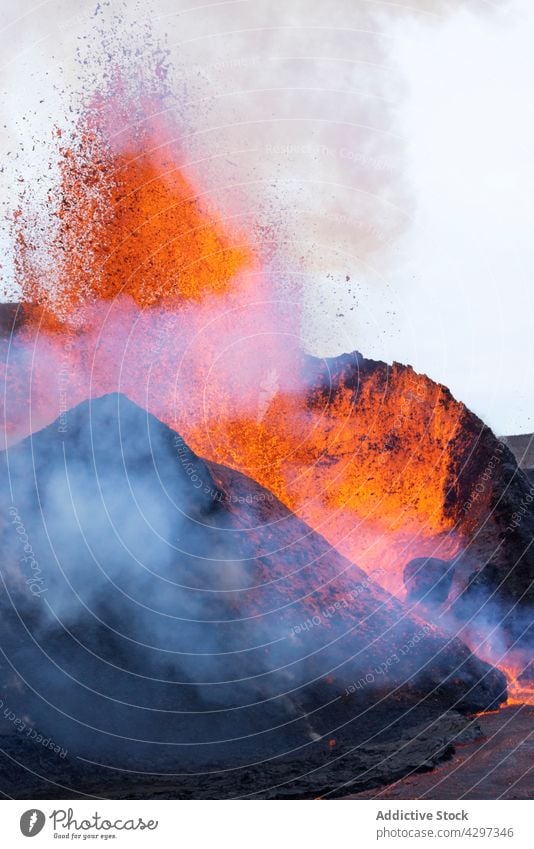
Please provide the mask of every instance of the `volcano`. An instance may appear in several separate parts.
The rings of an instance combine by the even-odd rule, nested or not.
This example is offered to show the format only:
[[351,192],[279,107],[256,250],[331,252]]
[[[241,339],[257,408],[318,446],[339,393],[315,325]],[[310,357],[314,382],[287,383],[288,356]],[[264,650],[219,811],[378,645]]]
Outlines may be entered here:
[[177,433],[119,393],[84,402],[2,454],[2,547],[4,558],[1,628],[3,692],[12,711],[82,754],[97,753],[127,760],[132,748],[157,761],[163,751],[184,762],[226,760],[239,756],[281,753],[311,745],[322,746],[334,726],[354,727],[356,718],[385,700],[412,697],[446,709],[483,710],[505,699],[504,676],[474,656],[461,644],[407,613],[405,607],[258,484],[238,472],[198,458]]

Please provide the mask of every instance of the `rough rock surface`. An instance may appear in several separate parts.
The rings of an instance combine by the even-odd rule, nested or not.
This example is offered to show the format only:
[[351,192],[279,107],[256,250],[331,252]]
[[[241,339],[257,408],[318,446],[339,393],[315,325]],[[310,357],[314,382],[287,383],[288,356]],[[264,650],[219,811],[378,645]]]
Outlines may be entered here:
[[344,728],[338,736],[323,741],[321,746],[309,747],[284,757],[229,768],[227,763],[212,764],[209,775],[177,771],[175,762],[164,756],[148,768],[146,763],[136,762],[127,774],[67,754],[64,758],[39,748],[21,736],[0,737],[2,752],[0,756],[0,792],[15,798],[49,798],[52,792],[58,798],[142,798],[181,799],[254,798],[271,799],[340,798],[348,794],[385,786],[409,774],[425,773],[453,757],[457,747],[479,739],[481,734],[478,718],[470,719],[454,711],[439,714],[434,706],[404,703],[402,711],[399,705],[384,704],[371,721],[368,715]]
[[512,452],[519,466],[527,476],[532,484],[534,481],[534,433],[526,434],[503,436],[500,438],[508,447]]
[[532,800],[534,793],[534,780],[532,727],[534,718],[534,707],[521,704],[477,717],[482,734],[458,747],[452,757],[437,764],[434,770],[426,772],[416,771],[388,785],[359,793],[355,798],[373,798],[378,800],[429,799],[442,800],[475,799],[515,799]]
[[415,558],[406,565],[404,572],[404,583],[407,589],[407,602],[420,602],[426,607],[430,608],[435,605],[439,605],[446,601],[449,595],[454,575],[454,565],[438,558]]

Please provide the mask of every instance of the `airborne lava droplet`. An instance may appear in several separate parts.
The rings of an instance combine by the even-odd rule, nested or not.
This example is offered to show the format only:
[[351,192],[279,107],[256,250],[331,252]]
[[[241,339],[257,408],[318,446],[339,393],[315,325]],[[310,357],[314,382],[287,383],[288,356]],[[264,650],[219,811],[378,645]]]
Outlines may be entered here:
[[215,212],[207,213],[198,190],[185,175],[183,157],[177,140],[178,132],[156,96],[146,96],[134,103],[117,78],[108,91],[95,94],[65,142],[61,128],[55,132],[64,141],[59,149],[60,185],[49,194],[49,220],[55,223],[44,246],[35,222],[27,217],[15,221],[17,273],[27,304],[45,306],[49,325],[65,319],[84,303],[129,295],[139,307],[149,307],[170,300],[198,300],[206,295],[226,292],[235,273],[246,266],[251,257],[250,246],[233,244]]

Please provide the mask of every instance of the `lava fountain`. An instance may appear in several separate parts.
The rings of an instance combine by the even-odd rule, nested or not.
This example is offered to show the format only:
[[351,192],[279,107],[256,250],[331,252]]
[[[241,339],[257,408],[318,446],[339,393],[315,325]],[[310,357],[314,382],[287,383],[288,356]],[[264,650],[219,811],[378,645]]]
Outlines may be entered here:
[[[31,188],[25,188],[12,219],[16,277],[23,318],[18,331],[4,339],[5,440],[9,443],[37,430],[85,399],[119,390],[181,434],[195,454],[248,475],[276,496],[351,561],[371,572],[380,570],[387,590],[403,595],[402,567],[414,557],[438,556],[455,565],[457,599],[470,585],[472,574],[487,565],[485,551],[480,552],[481,527],[492,510],[494,467],[485,468],[497,450],[483,425],[443,387],[403,366],[371,362],[356,354],[324,362],[305,356],[300,347],[300,292],[290,276],[274,272],[262,244],[255,241],[249,215],[229,204],[221,214],[208,201],[209,192],[181,153],[179,127],[172,118],[164,72],[160,64],[150,84],[138,91],[118,69],[84,105],[74,126],[54,130],[59,180],[49,188],[45,210],[34,211]],[[479,478],[489,474],[479,492]]]

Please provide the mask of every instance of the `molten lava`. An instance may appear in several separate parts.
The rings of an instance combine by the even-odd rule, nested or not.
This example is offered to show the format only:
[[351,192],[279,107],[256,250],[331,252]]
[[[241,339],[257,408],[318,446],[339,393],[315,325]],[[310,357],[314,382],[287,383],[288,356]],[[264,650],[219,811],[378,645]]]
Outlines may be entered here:
[[[241,469],[275,493],[277,497],[322,534],[347,557],[369,569],[382,569],[384,583],[391,592],[402,591],[402,566],[416,552],[452,557],[458,550],[460,535],[454,535],[455,517],[446,507],[451,465],[450,446],[461,426],[463,405],[456,403],[444,389],[401,366],[365,371],[365,361],[354,362],[334,385],[327,366],[313,362],[313,373],[304,376],[302,366],[298,376],[302,389],[274,394],[262,417],[218,418],[214,416],[208,427],[188,429],[188,437],[198,453]],[[187,423],[177,417],[171,424],[183,430]]]
[[353,562],[374,573],[391,592],[402,593],[402,566],[412,558],[428,555],[449,559],[456,555],[487,508],[492,491],[489,486],[472,496],[477,474],[459,474],[475,454],[481,424],[445,388],[403,366],[374,363],[356,355],[320,362],[299,353],[300,307],[294,288],[283,287],[247,242],[203,202],[179,147],[177,129],[161,117],[162,103],[148,95],[133,103],[120,83],[92,98],[73,130],[57,133],[60,182],[49,194],[45,214],[49,224],[45,239],[39,219],[28,212],[29,194],[14,217],[17,279],[27,315],[25,327],[7,344],[3,365],[8,388],[5,432],[10,442],[63,415],[79,401],[118,389],[179,432],[198,455],[247,474],[266,488]]
[[207,295],[226,293],[236,273],[252,260],[249,246],[232,244],[215,212],[206,213],[198,191],[185,176],[175,128],[158,114],[161,104],[157,98],[145,98],[136,108],[117,82],[111,91],[94,97],[64,143],[64,133],[58,129],[60,182],[57,188],[48,193],[49,217],[54,223],[43,259],[42,236],[37,220],[29,221],[20,211],[15,220],[16,268],[27,303],[46,307],[46,323],[52,327],[59,321],[67,322],[79,307],[98,300],[112,300],[122,294],[130,297],[139,308],[175,301],[199,300]]

